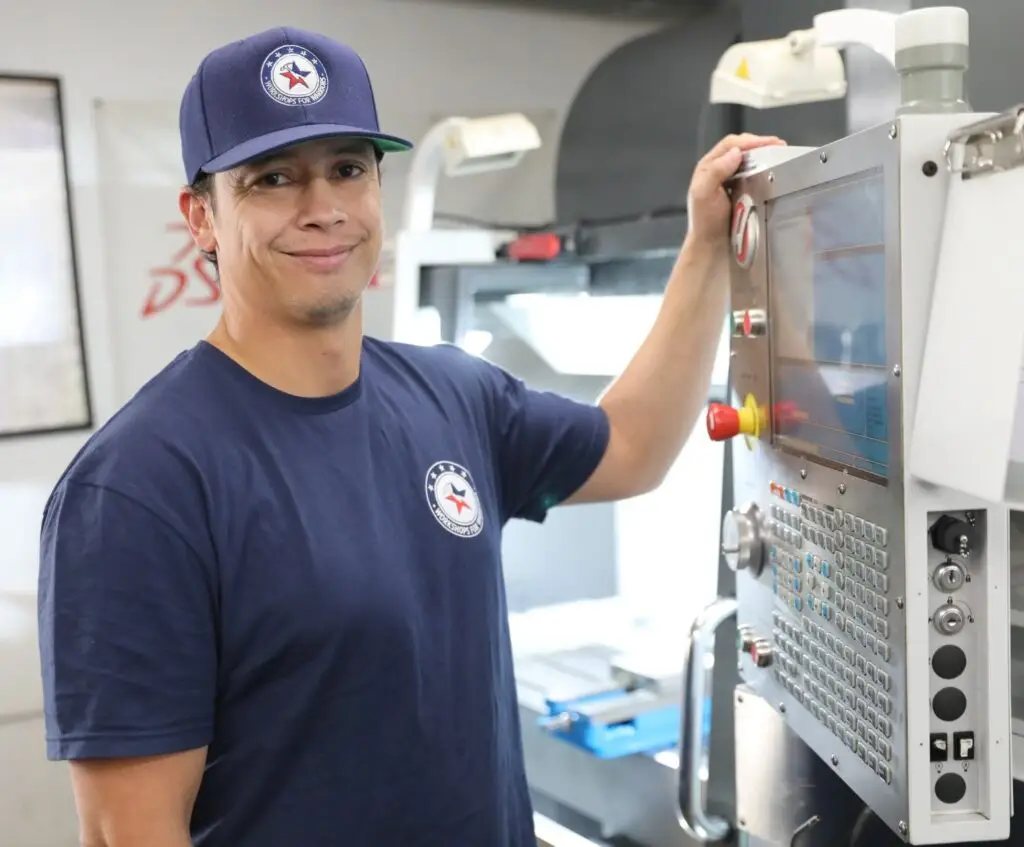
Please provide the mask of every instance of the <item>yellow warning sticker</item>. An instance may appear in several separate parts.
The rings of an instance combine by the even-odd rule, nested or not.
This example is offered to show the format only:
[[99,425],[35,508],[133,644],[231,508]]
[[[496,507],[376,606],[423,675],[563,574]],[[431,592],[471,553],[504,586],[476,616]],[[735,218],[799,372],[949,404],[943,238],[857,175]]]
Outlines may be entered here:
[[735,75],[739,78],[745,80],[750,80],[749,68],[745,57],[740,63],[736,70]]

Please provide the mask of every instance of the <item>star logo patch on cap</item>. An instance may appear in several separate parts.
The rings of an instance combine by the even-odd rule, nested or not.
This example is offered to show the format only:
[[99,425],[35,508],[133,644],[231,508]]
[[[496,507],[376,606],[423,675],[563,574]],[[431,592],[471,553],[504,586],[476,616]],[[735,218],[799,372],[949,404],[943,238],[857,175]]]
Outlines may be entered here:
[[289,44],[280,47],[268,54],[262,65],[262,85],[265,92],[274,100],[282,105],[293,106],[313,105],[323,99],[328,89],[328,79],[326,70],[317,56],[311,51],[298,45]]

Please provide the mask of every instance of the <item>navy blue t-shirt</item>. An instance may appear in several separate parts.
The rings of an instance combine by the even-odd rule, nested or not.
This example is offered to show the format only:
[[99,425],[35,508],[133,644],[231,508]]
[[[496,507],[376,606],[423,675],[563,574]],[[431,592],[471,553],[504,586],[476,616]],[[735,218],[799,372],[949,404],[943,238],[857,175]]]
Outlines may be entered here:
[[207,764],[192,820],[193,841],[203,847],[529,847],[535,844],[523,765],[500,551],[502,526],[513,516],[537,520],[586,481],[604,455],[610,428],[601,409],[530,389],[498,368],[450,346],[423,348],[365,340],[359,381],[338,395],[304,399],[273,390],[205,341],[181,355],[94,435],[61,478],[45,510],[41,542],[39,617],[48,753],[53,759],[149,756],[209,746]]

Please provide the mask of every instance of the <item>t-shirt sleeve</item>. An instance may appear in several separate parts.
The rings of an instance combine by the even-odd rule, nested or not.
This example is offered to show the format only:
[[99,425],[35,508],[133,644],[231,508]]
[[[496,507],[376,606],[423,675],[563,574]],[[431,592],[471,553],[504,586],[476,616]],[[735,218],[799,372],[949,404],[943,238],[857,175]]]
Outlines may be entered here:
[[491,412],[497,451],[501,493],[505,518],[520,518],[543,523],[549,510],[571,496],[590,478],[604,456],[610,438],[610,424],[601,406],[579,402],[555,393],[533,389],[497,366],[488,367],[493,399]]
[[213,584],[208,564],[167,519],[128,496],[100,485],[64,480],[56,488],[44,513],[40,550],[38,617],[48,758],[55,759],[106,758],[159,755],[207,746],[212,734],[217,673],[217,655]]

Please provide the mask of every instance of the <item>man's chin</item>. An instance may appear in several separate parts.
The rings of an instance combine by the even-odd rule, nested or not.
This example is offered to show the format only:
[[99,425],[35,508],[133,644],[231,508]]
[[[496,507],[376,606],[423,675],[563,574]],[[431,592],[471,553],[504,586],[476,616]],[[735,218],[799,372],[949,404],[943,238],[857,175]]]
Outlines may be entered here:
[[358,305],[360,300],[359,295],[352,295],[326,302],[318,303],[302,307],[299,320],[306,325],[314,327],[328,327],[340,325],[346,321]]

